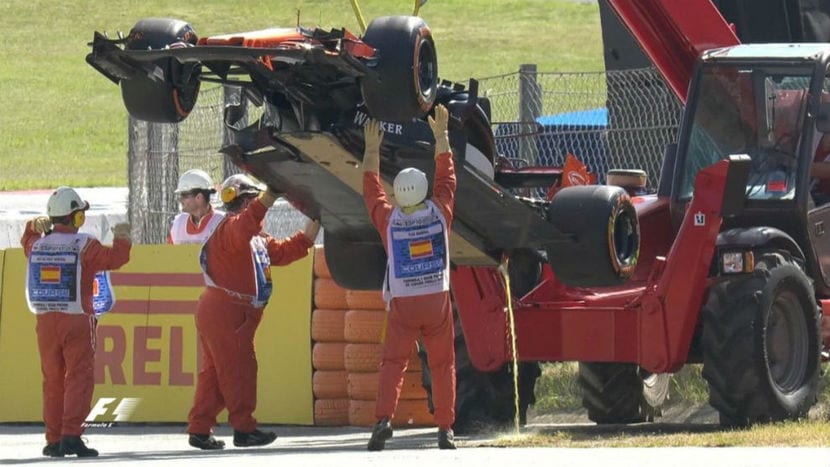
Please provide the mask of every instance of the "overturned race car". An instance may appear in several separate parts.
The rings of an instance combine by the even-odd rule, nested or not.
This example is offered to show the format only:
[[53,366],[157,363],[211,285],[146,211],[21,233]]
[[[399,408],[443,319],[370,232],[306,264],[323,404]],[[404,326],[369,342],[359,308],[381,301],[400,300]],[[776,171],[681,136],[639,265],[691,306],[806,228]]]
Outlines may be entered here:
[[[234,140],[220,150],[242,168],[281,193],[305,215],[322,220],[326,259],[334,279],[344,288],[369,290],[381,288],[386,261],[385,250],[363,204],[362,185],[363,124],[369,117],[381,121],[385,134],[381,150],[381,175],[387,187],[402,168],[417,167],[431,178],[434,170],[432,133],[425,119],[435,105],[442,104],[450,111],[449,134],[457,169],[456,209],[449,255],[454,265],[494,267],[509,257],[512,288],[520,296],[539,283],[543,261],[548,261],[560,282],[574,286],[604,286],[625,283],[637,262],[639,243],[638,217],[626,191],[619,187],[593,185],[562,188],[552,200],[518,197],[517,189],[560,185],[563,170],[555,167],[516,169],[498,164],[487,99],[478,95],[478,82],[456,83],[439,80],[435,42],[427,23],[415,16],[390,16],[373,19],[361,38],[344,29],[277,28],[199,38],[187,21],[153,18],[140,20],[127,35],[112,39],[96,31],[86,61],[120,87],[124,104],[134,118],[154,122],[177,123],[186,118],[196,104],[202,82],[238,86],[247,101],[265,108],[259,121],[245,124],[243,104],[226,106],[222,117]],[[524,415],[538,368],[529,362],[530,390],[521,409]],[[463,368],[459,368],[459,394],[462,390]]]

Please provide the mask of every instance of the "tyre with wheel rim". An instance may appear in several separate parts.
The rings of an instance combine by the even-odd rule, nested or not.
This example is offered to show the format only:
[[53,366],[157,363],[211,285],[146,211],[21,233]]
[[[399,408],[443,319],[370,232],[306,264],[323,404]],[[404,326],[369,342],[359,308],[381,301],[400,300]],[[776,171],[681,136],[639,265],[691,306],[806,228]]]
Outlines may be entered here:
[[548,245],[547,250],[551,266],[558,280],[566,285],[580,287],[599,287],[623,284],[635,271],[639,255],[640,236],[639,225],[635,209],[627,192],[623,188],[601,185],[563,187],[553,198],[547,212],[549,221],[572,240]]
[[387,16],[374,19],[368,26],[362,41],[379,51],[376,60],[368,64],[373,72],[361,78],[361,89],[365,103],[372,117],[380,120],[392,122],[404,122],[423,117],[430,109],[435,99],[438,82],[437,59],[435,45],[429,28],[421,18],[409,16]]
[[804,417],[817,399],[820,368],[820,316],[811,281],[798,262],[785,252],[768,251],[756,254],[756,265],[753,273],[726,280],[711,287],[703,313],[703,349],[704,363],[702,375],[709,385],[709,402],[719,412],[721,424],[725,426],[745,426],[757,423],[798,419]]
[[[141,63],[134,77],[122,80],[120,84],[124,103],[130,115],[139,120],[161,123],[178,123],[189,115],[196,103],[200,86],[199,77],[202,65],[190,63],[182,63],[174,58],[163,58],[150,63]],[[141,20],[131,29],[125,46],[126,50],[151,50],[194,46],[198,38],[190,24],[181,20],[161,18],[149,18]]]
[[662,414],[662,406],[668,397],[670,374],[651,374],[634,364],[624,363],[608,363],[580,362],[578,382],[583,392],[582,404],[588,410],[588,418],[598,424],[627,423],[635,423],[653,421]]

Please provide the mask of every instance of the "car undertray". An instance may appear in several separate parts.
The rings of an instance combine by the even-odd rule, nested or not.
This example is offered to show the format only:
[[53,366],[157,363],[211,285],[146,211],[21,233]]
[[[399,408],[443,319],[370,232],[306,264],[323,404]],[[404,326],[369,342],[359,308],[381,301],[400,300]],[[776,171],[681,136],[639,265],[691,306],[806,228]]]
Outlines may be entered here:
[[[320,219],[328,233],[358,233],[380,243],[380,239],[370,221],[362,197],[363,172],[360,160],[349,151],[333,133],[321,131],[282,132],[277,134],[261,129],[255,138],[257,147],[244,149],[238,144],[222,149],[238,165],[275,189],[281,191],[292,204],[307,216]],[[451,251],[453,262],[460,265],[495,265],[502,252],[523,248],[544,249],[545,245],[567,240],[554,226],[545,220],[542,207],[525,203],[466,162],[456,166],[457,185]],[[431,179],[434,172],[434,163],[431,152],[409,151],[382,159],[381,172],[386,191],[391,193],[391,181],[399,170],[406,167],[418,167]]]

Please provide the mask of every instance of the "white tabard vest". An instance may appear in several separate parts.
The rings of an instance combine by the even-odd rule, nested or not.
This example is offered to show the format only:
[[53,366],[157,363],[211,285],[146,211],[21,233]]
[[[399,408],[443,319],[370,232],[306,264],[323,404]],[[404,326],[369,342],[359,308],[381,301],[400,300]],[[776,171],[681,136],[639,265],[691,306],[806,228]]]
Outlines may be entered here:
[[203,230],[195,234],[191,234],[187,232],[188,219],[190,215],[187,213],[180,213],[174,219],[171,226],[170,236],[174,244],[204,244],[224,217],[226,213],[219,211],[213,210],[213,214],[207,222],[208,223]]
[[219,288],[234,297],[246,300],[256,307],[262,307],[266,305],[273,291],[270,268],[270,257],[268,253],[266,240],[262,236],[256,235],[250,240],[250,245],[253,262],[253,272],[255,287],[255,295],[250,295],[227,289],[216,284],[208,274],[207,263],[207,240],[202,246],[199,259],[205,283],[209,287]]
[[[33,313],[61,312],[75,314],[83,314],[80,285],[82,270],[80,254],[92,236],[82,233],[53,233],[36,241],[28,258],[26,292],[28,306]],[[93,293],[93,307],[95,314],[102,314],[110,310],[116,304],[108,272],[102,271],[96,274]]]
[[406,214],[396,207],[391,214],[387,229],[388,249],[387,272],[384,283],[384,298],[388,303],[392,298],[414,296],[449,291],[449,269],[448,240],[446,220],[438,207],[431,200],[426,200],[427,207],[411,214]]

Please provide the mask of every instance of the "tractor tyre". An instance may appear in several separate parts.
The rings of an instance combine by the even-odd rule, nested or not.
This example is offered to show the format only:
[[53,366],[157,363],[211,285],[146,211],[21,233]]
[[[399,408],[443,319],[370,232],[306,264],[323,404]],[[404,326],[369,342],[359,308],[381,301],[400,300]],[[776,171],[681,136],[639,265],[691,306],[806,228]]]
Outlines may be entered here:
[[324,231],[324,250],[326,263],[332,277],[337,284],[346,289],[359,290],[381,290],[387,262],[387,256],[379,235],[370,224],[367,228],[335,231]]
[[638,260],[640,244],[639,224],[635,209],[627,192],[623,188],[601,185],[566,187],[559,191],[552,200],[547,212],[549,221],[571,240],[552,243],[547,248],[549,262],[558,280],[567,285],[577,287],[598,287],[618,285],[625,282],[634,272]]
[[[122,99],[131,116],[140,120],[159,123],[177,123],[186,118],[195,106],[199,92],[201,65],[192,63],[182,63],[174,58],[164,58],[151,63],[144,63],[145,68],[140,69],[133,78],[121,80]],[[190,24],[180,20],[160,18],[141,19],[131,30],[125,46],[126,50],[142,50],[187,47],[194,46],[198,38]]]
[[580,362],[578,382],[582,389],[583,397],[582,402],[588,413],[588,418],[598,424],[637,423],[651,421],[662,415],[662,406],[668,397],[670,374],[649,374],[635,364],[623,363],[596,363]]
[[[453,429],[456,434],[465,434],[506,429],[512,426],[515,420],[514,381],[512,364],[508,363],[494,372],[483,372],[474,367],[468,353],[460,321],[455,315],[456,400],[455,409],[456,418]],[[538,362],[518,362],[519,416],[521,426],[527,423],[527,408],[536,401],[534,392],[536,381],[542,373]],[[428,355],[423,351],[419,353],[422,365],[422,381],[427,393],[430,411],[433,410],[431,383],[431,374],[429,370]]]
[[434,42],[429,28],[421,18],[410,16],[387,16],[374,19],[368,26],[362,41],[378,50],[377,60],[366,63],[372,71],[361,79],[361,88],[364,100],[371,116],[376,119],[391,122],[407,122],[424,116],[430,109],[435,99],[438,82],[437,54]]
[[781,252],[756,253],[756,265],[753,273],[724,281],[711,287],[707,302],[702,311],[703,332],[702,339],[704,364],[702,374],[709,387],[709,402],[719,413],[721,426],[742,427],[760,423],[799,419],[805,416],[817,399],[820,370],[820,315],[811,280],[789,254]]

